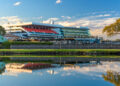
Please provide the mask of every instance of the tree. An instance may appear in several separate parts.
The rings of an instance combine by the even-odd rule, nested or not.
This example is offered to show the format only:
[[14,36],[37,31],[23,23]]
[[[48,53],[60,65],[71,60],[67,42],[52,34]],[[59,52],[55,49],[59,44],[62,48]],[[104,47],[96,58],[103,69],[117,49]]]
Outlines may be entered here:
[[104,27],[103,32],[104,33],[108,34],[107,35],[107,36],[111,36],[115,35],[120,34],[120,19],[116,20],[116,22],[110,25]]
[[0,35],[4,36],[6,33],[5,29],[1,26],[0,27]]

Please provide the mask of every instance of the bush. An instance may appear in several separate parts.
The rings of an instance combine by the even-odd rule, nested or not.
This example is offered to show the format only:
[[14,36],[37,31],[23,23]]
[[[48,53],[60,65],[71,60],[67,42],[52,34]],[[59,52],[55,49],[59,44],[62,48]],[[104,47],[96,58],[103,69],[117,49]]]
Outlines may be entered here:
[[14,42],[10,42],[11,45],[33,45],[31,44],[35,45],[33,44],[38,45],[52,45],[54,43],[48,42],[29,42],[21,41],[17,42],[18,41]]
[[10,42],[9,41],[2,43],[2,47],[6,49],[9,49],[10,47],[10,45],[52,45],[54,43],[50,42],[25,42],[21,41],[17,42],[18,41],[14,42]]
[[6,41],[7,42],[2,43],[2,48],[9,49],[10,47],[10,42]]

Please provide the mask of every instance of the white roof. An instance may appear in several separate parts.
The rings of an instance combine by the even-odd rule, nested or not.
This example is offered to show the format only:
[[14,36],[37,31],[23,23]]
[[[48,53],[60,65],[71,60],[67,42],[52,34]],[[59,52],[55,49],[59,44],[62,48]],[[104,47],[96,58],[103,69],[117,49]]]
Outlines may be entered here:
[[89,28],[87,27],[78,27],[80,28],[76,27],[64,27],[66,28],[70,29],[68,28],[75,29],[85,29],[89,30]]
[[50,24],[42,23],[29,22],[24,22],[22,23],[12,24],[4,25],[7,27],[12,27],[21,26],[32,25],[36,25],[47,26],[59,28],[72,28],[85,29],[90,29],[86,27],[78,27],[80,28],[76,27],[65,27],[61,25]]
[[33,25],[41,25],[45,26],[58,27],[63,27],[65,26],[51,24],[39,23],[29,22],[25,22],[23,23],[11,24],[6,25],[7,27],[18,26]]

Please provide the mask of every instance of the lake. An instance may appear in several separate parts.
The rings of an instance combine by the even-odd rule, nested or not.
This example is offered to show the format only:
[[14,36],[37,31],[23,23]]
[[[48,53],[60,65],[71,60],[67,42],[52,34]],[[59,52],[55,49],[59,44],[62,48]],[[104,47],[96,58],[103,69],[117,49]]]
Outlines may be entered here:
[[[63,65],[55,64],[37,63],[6,63],[5,66],[7,67],[3,68],[4,64],[3,61],[0,65],[1,65],[0,74],[0,86],[120,86],[120,62],[106,62],[94,63],[96,62],[89,63],[71,64],[67,64]],[[42,66],[42,67],[40,66],[41,64]]]

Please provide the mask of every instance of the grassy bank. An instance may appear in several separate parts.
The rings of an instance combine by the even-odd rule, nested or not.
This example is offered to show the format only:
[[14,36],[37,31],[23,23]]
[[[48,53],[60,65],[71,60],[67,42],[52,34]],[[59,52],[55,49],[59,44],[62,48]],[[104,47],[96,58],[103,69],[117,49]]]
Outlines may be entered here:
[[120,57],[120,49],[0,49],[0,57]]
[[120,49],[0,49],[0,52],[120,52]]
[[6,56],[0,56],[0,58],[5,58],[16,57],[20,57],[31,58],[31,57],[35,58],[33,57],[37,58],[35,57],[40,58],[45,57],[46,58],[50,58],[55,57],[59,58],[62,57],[60,58],[64,57],[69,58],[67,57],[72,57],[85,58],[120,58],[120,56],[113,56],[115,55],[111,56],[112,55],[108,56],[110,55],[106,56],[92,56],[88,55],[82,56],[73,56],[75,55],[71,56],[42,56],[28,55],[15,55],[9,56],[10,55]]

